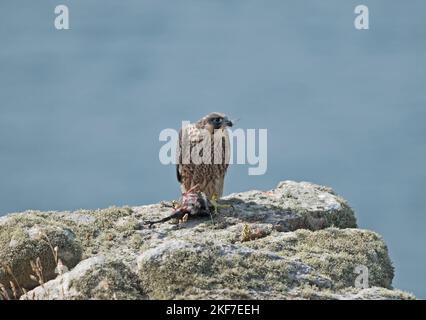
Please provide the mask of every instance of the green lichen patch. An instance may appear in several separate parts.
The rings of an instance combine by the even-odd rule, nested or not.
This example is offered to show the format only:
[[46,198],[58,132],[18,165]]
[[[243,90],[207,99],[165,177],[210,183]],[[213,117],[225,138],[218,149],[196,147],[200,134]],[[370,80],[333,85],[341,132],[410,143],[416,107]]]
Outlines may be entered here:
[[73,231],[58,223],[49,220],[40,215],[33,213],[29,213],[25,215],[20,215],[10,216],[5,222],[0,225],[0,254],[2,267],[0,267],[0,283],[9,288],[9,282],[13,281],[16,287],[21,287],[27,289],[35,287],[38,283],[29,277],[35,274],[31,267],[30,262],[39,259],[43,268],[42,273],[43,277],[42,280],[46,281],[55,277],[56,260],[54,251],[57,246],[58,257],[68,268],[72,268],[80,261],[82,253],[82,249],[80,244]]
[[321,274],[330,277],[333,281],[335,288],[351,287],[355,285],[355,279],[359,274],[354,271],[357,266],[365,266],[368,270],[368,275],[369,285],[390,288],[394,273],[392,264],[388,255],[387,247],[379,235],[371,231],[354,229],[344,229],[331,228],[314,232],[306,230],[298,230],[292,233],[278,235],[259,240],[253,243],[249,242],[247,246],[258,249],[265,248],[282,256],[299,258],[298,259],[311,266]]
[[[167,242],[146,251],[138,258],[139,274],[145,291],[151,299],[175,299],[181,297],[195,295],[199,291],[220,292],[227,292],[227,297],[246,297],[251,292],[265,292],[278,294],[285,291],[289,288],[303,282],[311,283],[310,275],[311,269],[305,265],[267,252],[259,252],[247,248],[231,245],[222,245],[210,242],[198,243],[193,243],[176,240]],[[320,286],[321,281],[317,281]]]
[[75,280],[70,283],[70,286],[74,288],[75,291],[79,293],[77,299],[114,300],[127,300],[142,299],[144,298],[139,283],[140,282],[137,276],[131,272],[129,268],[121,262],[117,261],[106,262],[101,268],[94,269]]

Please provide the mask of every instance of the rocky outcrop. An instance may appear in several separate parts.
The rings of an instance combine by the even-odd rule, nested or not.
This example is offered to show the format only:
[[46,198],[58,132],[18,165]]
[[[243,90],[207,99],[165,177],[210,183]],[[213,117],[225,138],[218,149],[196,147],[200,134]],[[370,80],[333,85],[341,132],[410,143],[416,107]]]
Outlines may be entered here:
[[57,278],[37,287],[28,293],[22,296],[21,299],[40,300],[51,299],[73,299],[77,300],[88,299],[146,299],[146,296],[142,295],[138,278],[127,266],[120,261],[109,261],[103,256],[95,256],[84,260],[77,265],[74,269],[59,276]]
[[65,265],[71,268],[75,266],[81,259],[83,250],[73,231],[65,226],[56,222],[52,219],[43,219],[42,215],[17,215],[13,218],[3,220],[0,224],[0,282],[7,286],[11,282],[22,288],[30,288],[36,286],[41,282],[54,278],[59,260]]
[[[145,222],[165,217],[172,212],[171,203],[166,202],[139,207],[111,208],[100,210],[81,210],[74,212],[41,212],[31,211],[9,215],[0,219],[0,284],[0,296],[27,299],[280,299],[414,299],[412,295],[392,288],[393,268],[383,239],[372,231],[357,229],[355,215],[345,200],[326,187],[304,182],[284,181],[271,191],[251,191],[233,194],[223,198],[218,214],[205,218],[195,218],[184,222],[174,221],[149,227]],[[35,262],[42,266],[43,272],[42,280],[34,271]],[[359,276],[365,276],[360,283]]]

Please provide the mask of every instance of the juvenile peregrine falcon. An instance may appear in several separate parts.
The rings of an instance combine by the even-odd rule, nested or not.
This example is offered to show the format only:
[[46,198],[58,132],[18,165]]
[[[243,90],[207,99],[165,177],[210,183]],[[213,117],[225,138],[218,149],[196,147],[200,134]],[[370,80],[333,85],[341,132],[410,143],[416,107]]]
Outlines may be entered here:
[[229,164],[230,152],[230,148],[229,137],[226,128],[232,127],[233,123],[224,114],[215,112],[209,114],[198,121],[181,129],[179,133],[179,142],[177,148],[176,167],[177,179],[181,184],[181,192],[185,193],[195,188],[200,192],[204,192],[209,199],[221,197],[223,193],[224,179]]

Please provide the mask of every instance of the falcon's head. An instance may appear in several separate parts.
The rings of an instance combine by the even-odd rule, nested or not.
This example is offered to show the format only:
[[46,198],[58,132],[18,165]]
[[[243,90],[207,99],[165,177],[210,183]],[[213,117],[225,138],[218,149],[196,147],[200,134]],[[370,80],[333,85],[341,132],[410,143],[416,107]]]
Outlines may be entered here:
[[223,130],[227,127],[232,127],[233,125],[232,121],[229,120],[227,116],[221,113],[214,112],[207,115],[198,121],[197,123],[199,126],[208,130],[212,133],[216,130],[221,129]]

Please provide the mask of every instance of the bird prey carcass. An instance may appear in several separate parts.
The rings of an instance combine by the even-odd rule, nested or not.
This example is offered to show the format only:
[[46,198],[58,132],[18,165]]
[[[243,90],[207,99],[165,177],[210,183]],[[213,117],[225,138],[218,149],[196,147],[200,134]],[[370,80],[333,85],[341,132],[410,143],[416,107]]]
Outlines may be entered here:
[[224,179],[229,165],[230,155],[230,143],[227,128],[232,127],[233,123],[229,120],[227,116],[221,113],[214,112],[207,115],[196,122],[182,128],[179,133],[179,140],[177,148],[176,163],[177,180],[180,182],[182,195],[194,189],[205,194],[210,199],[218,199],[223,195]]

